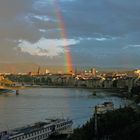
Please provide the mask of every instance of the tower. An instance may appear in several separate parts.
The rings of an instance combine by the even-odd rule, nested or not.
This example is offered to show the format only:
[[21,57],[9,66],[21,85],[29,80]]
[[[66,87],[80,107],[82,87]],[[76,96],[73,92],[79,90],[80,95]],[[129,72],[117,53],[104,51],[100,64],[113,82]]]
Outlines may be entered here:
[[96,69],[94,68],[91,69],[92,76],[96,77]]
[[37,75],[41,74],[40,73],[40,65],[38,68]]

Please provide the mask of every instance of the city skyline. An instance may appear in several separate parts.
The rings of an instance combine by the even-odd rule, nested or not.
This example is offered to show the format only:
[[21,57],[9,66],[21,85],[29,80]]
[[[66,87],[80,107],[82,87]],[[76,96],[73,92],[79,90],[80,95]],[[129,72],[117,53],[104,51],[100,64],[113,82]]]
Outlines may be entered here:
[[[39,65],[43,65],[66,66],[67,64],[65,58],[68,50],[72,58],[74,67],[83,67],[87,66],[104,68],[133,69],[139,68],[140,62],[139,63],[140,51],[140,29],[139,25],[140,21],[140,8],[139,10],[140,2],[137,0],[132,1],[130,0],[95,0],[93,1],[79,0],[8,0],[0,0],[0,5],[0,63],[10,63],[25,64],[27,63]],[[69,46],[67,51],[64,46]],[[60,13],[62,17],[59,19]],[[55,4],[57,1],[57,8]],[[64,33],[65,30],[66,36]]]

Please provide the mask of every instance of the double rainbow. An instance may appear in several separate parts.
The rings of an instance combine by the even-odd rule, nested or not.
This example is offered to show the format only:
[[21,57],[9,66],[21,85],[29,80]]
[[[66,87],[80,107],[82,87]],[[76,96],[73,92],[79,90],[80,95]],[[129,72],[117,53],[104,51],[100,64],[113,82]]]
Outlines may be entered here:
[[59,4],[57,0],[52,0],[53,2],[55,13],[56,16],[58,20],[58,26],[60,29],[60,35],[63,40],[64,38],[64,52],[65,50],[64,55],[65,55],[64,58],[64,62],[65,72],[68,73],[72,73],[73,71],[73,67],[72,58],[70,50],[68,46],[68,42],[67,38],[68,38],[65,24],[61,10]]

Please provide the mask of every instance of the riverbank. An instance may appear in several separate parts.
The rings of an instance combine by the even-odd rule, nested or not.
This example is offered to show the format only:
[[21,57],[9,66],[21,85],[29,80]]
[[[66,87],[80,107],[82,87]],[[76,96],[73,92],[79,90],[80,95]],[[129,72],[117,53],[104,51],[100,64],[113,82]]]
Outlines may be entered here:
[[70,86],[62,86],[58,85],[60,86],[52,85],[28,85],[23,87],[28,88],[69,88],[82,89],[86,89],[94,91],[92,92],[97,92],[104,91],[109,92],[120,93],[124,93],[127,94],[125,93],[129,94],[128,93],[125,89],[121,88],[94,88],[84,87]]
[[95,124],[95,120],[93,116],[86,124],[81,127],[74,130],[74,132],[69,139],[70,140],[92,140],[96,139],[100,140],[104,139],[113,140],[139,140],[140,134],[140,113],[129,107],[124,107],[126,108],[122,108],[112,111],[106,113],[101,115],[97,119],[96,126]]
[[58,85],[60,86],[52,85],[28,85],[23,87],[25,88],[23,89],[28,88],[67,88],[82,89],[86,89],[92,92],[94,97],[95,96],[97,96],[95,95],[99,93],[97,92],[107,92],[111,94],[111,95],[118,96],[118,97],[130,99],[130,93],[126,91],[128,90],[121,88],[93,88],[83,87],[69,86],[62,86]]

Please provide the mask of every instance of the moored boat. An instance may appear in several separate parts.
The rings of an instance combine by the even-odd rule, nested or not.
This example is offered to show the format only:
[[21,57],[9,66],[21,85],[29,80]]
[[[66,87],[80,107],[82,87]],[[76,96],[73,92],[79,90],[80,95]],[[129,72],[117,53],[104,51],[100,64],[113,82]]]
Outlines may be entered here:
[[111,102],[103,102],[105,103],[95,106],[95,110],[97,114],[103,114],[109,111],[115,110],[114,109],[114,104]]
[[51,136],[52,135],[56,133],[58,134],[59,133],[63,133],[63,131],[67,130],[65,129],[70,129],[72,125],[72,120],[68,119],[56,119],[49,121],[39,122],[29,125],[19,128],[12,130],[4,131],[0,132],[0,140],[45,140]]

